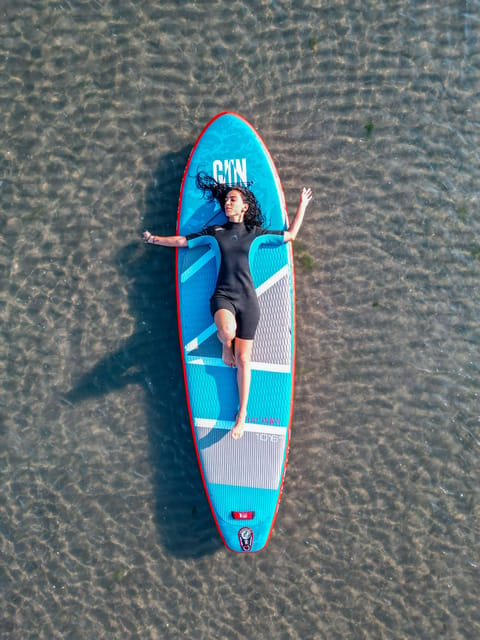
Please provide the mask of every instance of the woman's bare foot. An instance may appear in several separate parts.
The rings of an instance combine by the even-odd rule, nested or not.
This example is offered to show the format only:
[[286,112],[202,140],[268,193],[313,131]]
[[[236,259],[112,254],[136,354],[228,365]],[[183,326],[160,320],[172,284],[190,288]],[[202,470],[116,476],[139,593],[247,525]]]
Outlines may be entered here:
[[245,417],[238,415],[234,426],[232,429],[231,434],[234,439],[240,439],[243,435],[245,427]]
[[222,359],[225,364],[230,367],[234,367],[236,363],[235,360],[233,342],[228,343],[230,344],[222,344]]

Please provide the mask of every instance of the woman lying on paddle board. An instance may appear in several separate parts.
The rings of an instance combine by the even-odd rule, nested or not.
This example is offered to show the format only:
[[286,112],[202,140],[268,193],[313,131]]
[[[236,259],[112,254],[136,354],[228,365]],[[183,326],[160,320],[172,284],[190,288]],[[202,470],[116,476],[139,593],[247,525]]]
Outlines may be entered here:
[[218,243],[221,258],[216,287],[210,301],[210,308],[217,330],[217,335],[222,345],[222,359],[226,365],[237,368],[237,379],[239,398],[239,409],[231,435],[238,440],[243,434],[246,418],[251,376],[250,363],[254,338],[260,315],[259,306],[249,267],[249,251],[254,240],[263,235],[266,242],[271,244],[294,241],[301,226],[306,209],[312,199],[312,189],[303,188],[295,216],[287,230],[275,231],[263,227],[264,219],[259,205],[253,193],[245,187],[222,184],[207,175],[198,174],[197,185],[209,199],[217,201],[228,218],[227,223],[206,228],[202,231],[184,236],[156,236],[145,230],[143,238],[146,243],[169,247],[188,248],[190,240],[204,236],[213,236]]

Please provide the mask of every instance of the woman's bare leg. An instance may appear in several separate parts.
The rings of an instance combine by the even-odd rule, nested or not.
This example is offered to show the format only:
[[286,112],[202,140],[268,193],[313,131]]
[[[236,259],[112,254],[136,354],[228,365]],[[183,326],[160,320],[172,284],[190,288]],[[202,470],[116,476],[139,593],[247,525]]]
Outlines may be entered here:
[[235,338],[235,358],[237,369],[237,380],[239,396],[239,410],[237,415],[235,424],[232,430],[232,437],[239,440],[243,435],[247,413],[247,407],[250,388],[251,376],[251,356],[253,344],[253,340],[247,340]]
[[233,367],[237,366],[237,381],[239,397],[239,410],[237,415],[235,424],[232,430],[232,437],[239,439],[243,435],[247,413],[247,407],[250,388],[251,376],[251,356],[253,344],[253,340],[246,340],[235,337],[236,333],[236,323],[234,315],[228,310],[224,309],[220,309],[215,314],[214,319],[217,329],[217,336],[222,345],[222,359],[227,366]]

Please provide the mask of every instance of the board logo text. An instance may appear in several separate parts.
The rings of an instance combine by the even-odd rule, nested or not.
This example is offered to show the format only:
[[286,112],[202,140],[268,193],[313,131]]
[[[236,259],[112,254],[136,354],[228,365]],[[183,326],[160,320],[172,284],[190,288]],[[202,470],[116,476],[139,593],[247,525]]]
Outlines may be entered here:
[[252,417],[247,415],[246,420],[247,423],[256,424],[269,425],[273,425],[280,426],[280,421],[278,417],[271,417],[267,416],[259,417],[258,416]]
[[226,159],[222,160],[218,159],[213,161],[212,170],[213,178],[218,182],[224,184],[240,184],[247,185],[247,167],[246,158],[235,158],[233,159]]

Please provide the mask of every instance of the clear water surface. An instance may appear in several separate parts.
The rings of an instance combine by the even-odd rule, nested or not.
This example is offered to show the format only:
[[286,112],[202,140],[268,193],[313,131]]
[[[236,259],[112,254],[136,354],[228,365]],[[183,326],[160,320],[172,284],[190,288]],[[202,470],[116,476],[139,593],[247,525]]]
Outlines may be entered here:
[[[0,9],[0,103],[2,126],[0,157],[1,246],[0,259],[0,637],[7,639],[236,639],[472,639],[480,637],[479,514],[480,421],[479,400],[480,294],[479,185],[480,5],[479,0],[291,2],[285,0],[164,2],[96,0],[4,0]],[[222,548],[203,491],[188,424],[177,335],[173,252],[141,245],[142,229],[173,233],[181,176],[192,144],[207,121],[222,110],[237,110],[258,128],[276,161],[292,214],[302,185],[311,185],[316,196],[296,245],[298,347],[295,413],[284,494],[270,545],[261,554],[244,558]]]

